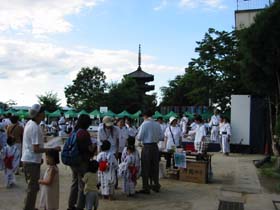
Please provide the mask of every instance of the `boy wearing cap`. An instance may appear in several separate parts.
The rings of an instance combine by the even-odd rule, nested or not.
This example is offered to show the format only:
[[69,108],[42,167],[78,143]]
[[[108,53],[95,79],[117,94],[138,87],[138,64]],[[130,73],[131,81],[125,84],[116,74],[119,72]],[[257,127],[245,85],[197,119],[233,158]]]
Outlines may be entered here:
[[[22,150],[22,156],[21,160],[23,164],[25,176],[28,186],[27,187],[27,194],[25,199],[24,206],[23,210],[36,210],[35,207],[37,193],[39,190],[39,185],[38,181],[40,177],[40,166],[42,162],[42,154],[53,149],[44,148],[44,144],[43,135],[41,128],[39,125],[41,121],[45,118],[44,107],[38,104],[34,104],[29,110],[29,113],[31,120],[28,121],[24,129],[23,141]],[[54,148],[54,150],[60,151],[60,147]]]

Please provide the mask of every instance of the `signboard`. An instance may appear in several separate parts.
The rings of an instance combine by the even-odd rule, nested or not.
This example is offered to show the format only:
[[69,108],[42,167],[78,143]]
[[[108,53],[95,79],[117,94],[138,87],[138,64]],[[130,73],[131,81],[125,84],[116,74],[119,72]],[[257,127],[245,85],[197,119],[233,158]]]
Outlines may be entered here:
[[186,153],[184,152],[180,153],[174,153],[175,166],[179,168],[185,168],[187,167],[186,162]]
[[108,112],[108,107],[100,107],[100,113],[104,113]]

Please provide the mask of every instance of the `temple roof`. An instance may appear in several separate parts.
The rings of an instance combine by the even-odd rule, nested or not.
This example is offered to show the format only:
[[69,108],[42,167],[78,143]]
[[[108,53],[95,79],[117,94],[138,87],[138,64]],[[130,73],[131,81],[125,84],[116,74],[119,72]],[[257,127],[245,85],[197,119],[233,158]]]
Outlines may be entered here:
[[130,73],[125,75],[126,76],[127,76],[137,79],[142,79],[148,81],[152,81],[154,80],[154,76],[151,74],[149,74],[145,72],[141,69],[141,45],[139,45],[138,62],[138,67],[136,71]]
[[137,69],[137,70],[126,75],[127,76],[134,78],[149,78],[153,79],[155,77],[151,74],[149,74],[143,71],[139,65]]

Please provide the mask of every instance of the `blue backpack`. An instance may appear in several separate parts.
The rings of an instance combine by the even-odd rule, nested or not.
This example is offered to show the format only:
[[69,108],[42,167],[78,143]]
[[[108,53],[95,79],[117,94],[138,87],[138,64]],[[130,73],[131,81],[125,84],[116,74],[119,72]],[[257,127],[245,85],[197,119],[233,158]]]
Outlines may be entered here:
[[64,164],[70,166],[76,166],[80,164],[81,162],[81,158],[77,143],[77,134],[80,130],[79,128],[77,131],[73,131],[66,141],[64,145],[63,149],[61,153],[61,159]]

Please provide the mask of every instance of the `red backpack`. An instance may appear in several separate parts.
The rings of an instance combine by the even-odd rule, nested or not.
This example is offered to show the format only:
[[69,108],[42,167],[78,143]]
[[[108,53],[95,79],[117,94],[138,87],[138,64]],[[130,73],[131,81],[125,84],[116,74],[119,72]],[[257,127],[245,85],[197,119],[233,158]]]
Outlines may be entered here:
[[4,162],[5,168],[10,169],[14,168],[13,167],[13,162],[14,156],[13,155],[9,156],[7,155],[7,151],[6,153],[6,157],[5,155]]
[[99,163],[99,170],[102,172],[106,171],[108,168],[108,161],[106,160],[101,160]]

